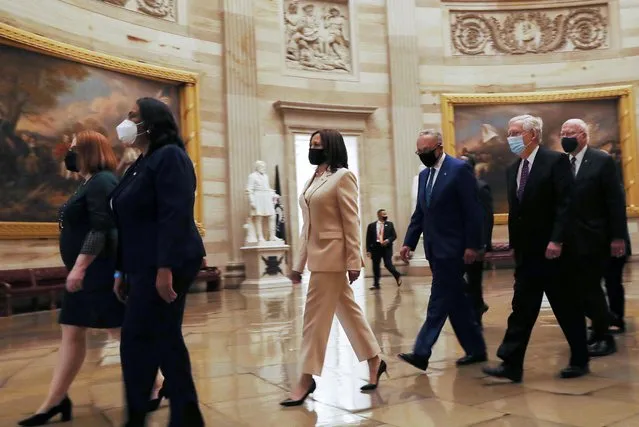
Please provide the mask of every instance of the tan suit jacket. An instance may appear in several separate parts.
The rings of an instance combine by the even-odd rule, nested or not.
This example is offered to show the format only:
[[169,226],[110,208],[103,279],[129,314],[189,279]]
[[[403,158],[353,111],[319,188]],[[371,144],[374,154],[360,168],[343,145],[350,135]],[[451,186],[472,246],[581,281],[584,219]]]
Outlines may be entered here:
[[[329,171],[317,178],[318,182],[312,185],[312,179],[307,182],[299,199],[304,223],[300,239],[300,252],[294,266],[295,271],[302,272],[308,261],[308,269],[312,272],[345,272],[349,270],[361,270],[363,263],[360,240],[360,222],[358,210],[358,192],[357,181],[353,173],[347,169],[343,168],[333,173]],[[310,186],[310,193],[306,194]]]

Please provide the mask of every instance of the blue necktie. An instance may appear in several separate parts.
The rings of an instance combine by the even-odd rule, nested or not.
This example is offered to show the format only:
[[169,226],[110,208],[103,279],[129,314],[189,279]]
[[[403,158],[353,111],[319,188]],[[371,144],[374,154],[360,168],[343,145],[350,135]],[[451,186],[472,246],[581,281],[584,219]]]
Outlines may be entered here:
[[432,168],[429,168],[429,174],[426,189],[426,206],[429,207],[430,205],[434,180],[435,172],[436,172],[435,168],[430,167]]

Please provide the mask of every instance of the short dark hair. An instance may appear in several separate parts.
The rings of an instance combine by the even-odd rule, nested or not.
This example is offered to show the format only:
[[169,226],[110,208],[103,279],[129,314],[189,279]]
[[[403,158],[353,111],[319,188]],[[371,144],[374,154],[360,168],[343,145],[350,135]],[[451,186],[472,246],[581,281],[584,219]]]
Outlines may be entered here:
[[326,162],[328,165],[331,172],[335,172],[337,169],[344,168],[348,169],[348,155],[343,137],[339,131],[332,129],[322,129],[314,132],[311,136],[309,141],[309,145],[315,135],[319,134],[324,149],[326,154]]
[[140,118],[143,123],[144,128],[148,131],[149,144],[148,155],[165,145],[177,145],[181,148],[186,150],[185,145],[179,134],[179,129],[175,119],[169,107],[163,102],[157,99],[148,97],[138,98],[136,102],[139,108]]
[[466,158],[466,163],[474,170],[476,166],[476,161],[475,157],[469,154],[465,154],[467,155],[461,156]]
[[377,212],[378,215],[382,212],[387,210],[385,209],[379,209]]

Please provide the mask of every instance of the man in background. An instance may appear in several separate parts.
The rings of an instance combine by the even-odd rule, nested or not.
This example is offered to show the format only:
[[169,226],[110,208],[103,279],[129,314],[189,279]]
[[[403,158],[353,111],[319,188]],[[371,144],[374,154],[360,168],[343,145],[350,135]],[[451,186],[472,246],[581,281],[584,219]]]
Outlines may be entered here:
[[477,178],[478,194],[483,213],[483,220],[481,249],[477,260],[471,264],[466,265],[466,273],[467,291],[474,309],[477,321],[481,327],[483,314],[489,309],[483,298],[483,286],[482,288],[484,265],[484,255],[488,252],[492,250],[492,236],[494,224],[494,214],[492,193],[489,185],[483,180],[477,177],[475,158],[469,155],[459,157],[468,163],[475,172]]
[[381,271],[380,266],[382,259],[386,269],[393,275],[398,287],[402,284],[401,276],[393,264],[392,257],[393,253],[392,246],[397,237],[393,223],[388,220],[387,210],[381,209],[377,211],[378,220],[368,225],[366,239],[367,254],[371,259],[373,264],[374,284],[370,289],[375,290],[380,289],[380,285]]
[[573,280],[582,290],[585,300],[585,314],[591,321],[592,329],[589,339],[589,355],[593,357],[609,355],[617,351],[613,336],[609,333],[610,319],[608,306],[601,282],[609,256],[621,258],[626,256],[625,236],[627,224],[624,194],[613,158],[604,151],[590,147],[589,127],[582,119],[570,119],[563,124],[560,135],[562,148],[568,154],[574,180],[572,205],[574,216],[569,229],[566,254],[569,267],[566,271],[566,281]]

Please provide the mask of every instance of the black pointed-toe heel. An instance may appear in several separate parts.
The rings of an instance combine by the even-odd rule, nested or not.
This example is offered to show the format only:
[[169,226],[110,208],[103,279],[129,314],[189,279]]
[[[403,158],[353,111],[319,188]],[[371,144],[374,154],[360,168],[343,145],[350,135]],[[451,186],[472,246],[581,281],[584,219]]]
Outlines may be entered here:
[[297,400],[287,399],[281,402],[280,403],[281,406],[288,407],[298,406],[302,405],[308,396],[313,393],[316,389],[316,384],[313,378],[311,385],[305,394],[301,399]]
[[386,373],[387,377],[388,375],[387,366],[386,361],[382,360],[378,369],[377,374],[377,383],[373,384],[374,383],[369,383],[365,385],[360,388],[361,391],[370,391],[375,390],[378,386],[379,381],[382,374]]
[[41,426],[46,424],[54,417],[59,414],[61,415],[61,422],[69,422],[72,418],[72,401],[66,396],[57,406],[50,408],[46,413],[39,413],[18,422],[18,425],[28,427]]
[[149,405],[148,412],[153,412],[159,409],[162,399],[166,397],[166,393],[164,387],[163,387],[159,390],[158,394],[158,398],[150,400]]

